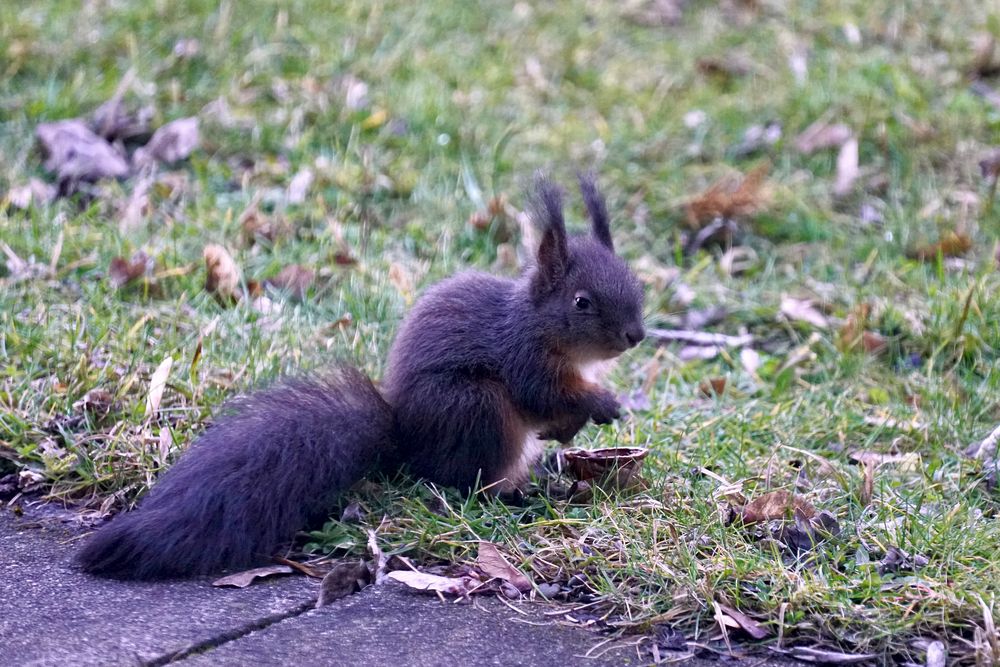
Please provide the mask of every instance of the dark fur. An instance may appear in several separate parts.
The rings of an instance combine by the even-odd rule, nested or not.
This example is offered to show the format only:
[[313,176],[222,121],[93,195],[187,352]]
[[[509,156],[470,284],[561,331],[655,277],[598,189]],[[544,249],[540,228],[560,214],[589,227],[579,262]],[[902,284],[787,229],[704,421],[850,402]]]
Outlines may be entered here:
[[536,182],[535,217],[543,229],[537,266],[517,280],[471,272],[459,274],[429,289],[409,313],[391,349],[383,399],[362,374],[346,368],[323,380],[294,380],[236,402],[232,411],[207,430],[134,511],[114,520],[90,539],[77,558],[86,571],[123,578],[151,578],[202,573],[249,565],[264,559],[311,520],[324,516],[337,495],[376,468],[391,472],[401,466],[430,481],[468,491],[477,483],[505,492],[525,481],[531,461],[525,460],[524,439],[532,434],[568,442],[588,420],[604,424],[619,416],[615,395],[583,379],[578,370],[583,363],[613,358],[642,340],[642,292],[638,281],[612,249],[606,208],[592,180],[583,176],[580,183],[592,222],[591,236],[567,238],[559,189],[541,178]]

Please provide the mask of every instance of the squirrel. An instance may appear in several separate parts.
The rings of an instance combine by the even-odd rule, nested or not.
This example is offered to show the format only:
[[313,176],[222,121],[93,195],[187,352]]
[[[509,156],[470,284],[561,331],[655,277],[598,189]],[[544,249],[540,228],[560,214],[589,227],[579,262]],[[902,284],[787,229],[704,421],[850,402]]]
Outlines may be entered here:
[[359,371],[345,365],[318,376],[287,380],[229,403],[221,415],[163,475],[134,509],[119,516],[88,538],[75,560],[85,572],[118,579],[159,579],[199,575],[258,564],[309,524],[327,518],[338,496],[370,473],[405,471],[433,483],[469,492],[478,485],[496,493],[515,492],[524,485],[546,439],[568,444],[589,420],[602,425],[620,417],[616,395],[596,384],[596,370],[644,339],[642,284],[615,252],[606,204],[590,174],[578,178],[591,225],[590,235],[567,237],[561,189],[542,176],[536,178],[531,210],[542,234],[534,263],[519,278],[503,278],[472,271],[459,273],[428,289],[407,314],[391,349],[381,391]]

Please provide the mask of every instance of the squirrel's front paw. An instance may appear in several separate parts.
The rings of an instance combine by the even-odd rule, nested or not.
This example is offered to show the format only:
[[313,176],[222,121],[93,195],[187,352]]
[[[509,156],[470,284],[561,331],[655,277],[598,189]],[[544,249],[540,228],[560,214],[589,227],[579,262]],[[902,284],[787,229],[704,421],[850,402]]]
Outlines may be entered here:
[[605,391],[596,395],[593,405],[591,407],[591,420],[596,424],[600,425],[610,423],[620,417],[620,405],[616,397],[610,392]]

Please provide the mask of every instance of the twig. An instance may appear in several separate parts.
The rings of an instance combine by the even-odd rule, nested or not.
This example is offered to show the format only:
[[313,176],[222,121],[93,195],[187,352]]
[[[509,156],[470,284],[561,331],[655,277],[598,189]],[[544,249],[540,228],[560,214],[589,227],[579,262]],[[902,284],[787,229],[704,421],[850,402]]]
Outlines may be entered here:
[[685,343],[694,345],[738,348],[747,347],[754,342],[753,336],[749,334],[734,336],[717,333],[676,329],[648,329],[647,335],[658,342],[664,343],[669,342]]

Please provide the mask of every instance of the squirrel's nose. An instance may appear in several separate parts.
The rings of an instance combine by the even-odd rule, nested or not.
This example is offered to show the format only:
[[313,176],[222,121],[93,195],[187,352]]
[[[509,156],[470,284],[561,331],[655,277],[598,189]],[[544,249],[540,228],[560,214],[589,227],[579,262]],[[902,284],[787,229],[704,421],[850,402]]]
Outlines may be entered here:
[[640,323],[636,325],[632,325],[625,329],[624,333],[624,337],[630,346],[634,347],[645,338],[645,332],[643,327]]

